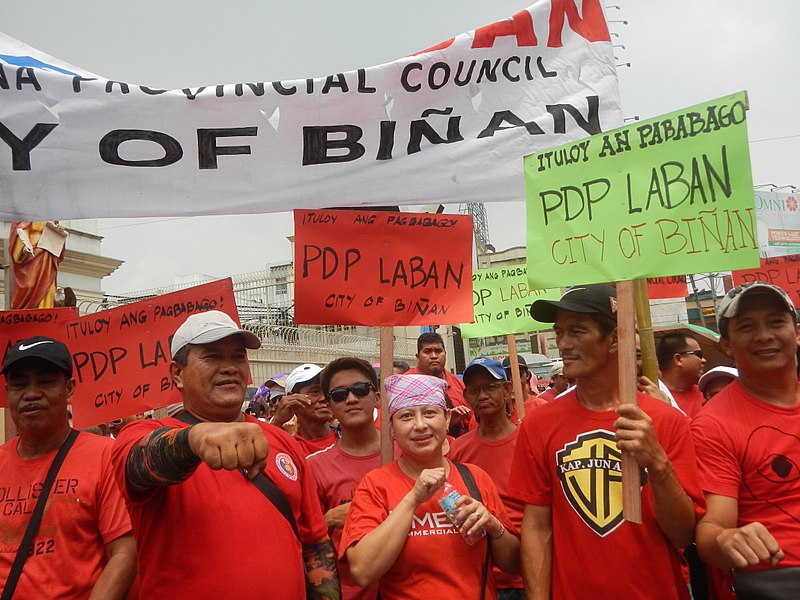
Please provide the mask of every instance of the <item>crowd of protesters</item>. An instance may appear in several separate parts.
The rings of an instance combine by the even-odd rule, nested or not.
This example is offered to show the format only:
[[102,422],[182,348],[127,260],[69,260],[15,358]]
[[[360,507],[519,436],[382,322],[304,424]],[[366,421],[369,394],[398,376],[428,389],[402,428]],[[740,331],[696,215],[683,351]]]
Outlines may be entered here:
[[[89,432],[75,432],[69,422],[68,403],[79,392],[69,350],[61,341],[41,336],[18,341],[8,348],[2,363],[9,413],[20,435],[0,446],[0,574],[4,600],[12,598],[193,599],[216,598],[475,599],[622,598],[662,599],[800,598],[800,407],[797,314],[787,293],[773,285],[752,282],[729,291],[718,306],[719,346],[735,365],[707,369],[705,351],[691,334],[663,335],[657,347],[660,382],[640,376],[636,399],[619,396],[619,351],[615,287],[608,285],[575,286],[557,300],[536,300],[530,310],[536,321],[553,323],[560,359],[551,366],[549,386],[541,393],[527,364],[478,356],[457,376],[448,370],[444,340],[434,332],[419,336],[415,367],[397,361],[381,389],[377,368],[362,359],[344,356],[324,366],[308,363],[264,382],[247,401],[248,350],[260,347],[260,340],[218,310],[190,315],[172,336],[169,375],[183,398],[164,418],[130,417]],[[640,469],[641,524],[622,518],[622,457],[632,458]],[[381,435],[392,435],[396,460],[381,465]],[[384,393],[391,431],[380,432],[378,415]],[[524,397],[518,402],[511,382],[518,369]]]

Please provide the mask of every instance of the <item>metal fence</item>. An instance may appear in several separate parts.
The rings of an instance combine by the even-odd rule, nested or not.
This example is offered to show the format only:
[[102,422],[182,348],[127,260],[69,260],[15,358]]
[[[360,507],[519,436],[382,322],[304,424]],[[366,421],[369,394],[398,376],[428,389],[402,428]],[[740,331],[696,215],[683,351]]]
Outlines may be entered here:
[[[299,326],[293,323],[294,307],[293,296],[294,271],[292,265],[282,265],[269,270],[242,274],[231,277],[239,316],[243,328],[256,334],[262,342],[260,357],[269,356],[269,361],[290,364],[309,362],[325,363],[337,356],[354,356],[371,361],[377,360],[379,353],[380,328],[374,327],[356,327],[347,325]],[[78,302],[79,314],[90,314],[166,294],[220,279],[210,277],[203,280],[195,280],[169,286],[158,287],[122,295],[107,295],[102,301],[83,299]],[[397,359],[413,361],[416,350],[416,339],[394,337],[394,354]]]

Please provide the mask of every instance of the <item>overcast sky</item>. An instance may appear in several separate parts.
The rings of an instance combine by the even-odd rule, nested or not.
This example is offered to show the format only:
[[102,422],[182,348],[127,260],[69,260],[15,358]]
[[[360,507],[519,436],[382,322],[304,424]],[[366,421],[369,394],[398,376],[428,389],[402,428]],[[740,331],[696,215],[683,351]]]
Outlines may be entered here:
[[[292,2],[180,0],[138,0],[132,3],[95,0],[3,0],[1,31],[45,52],[104,77],[161,88],[314,77],[389,62],[459,34],[514,14],[533,2],[510,0],[407,0],[398,3],[385,0],[296,0]],[[741,90],[748,90],[751,109],[748,116],[754,184],[800,185],[797,167],[800,154],[799,75],[794,49],[800,15],[800,1],[781,0],[759,3],[741,0],[674,0],[668,1],[614,0],[606,10],[619,60],[619,74],[622,103],[626,116],[652,117]],[[286,236],[292,234],[290,213],[258,216],[204,217],[176,219],[102,219],[99,224],[104,254],[126,262],[104,285],[105,292],[122,293],[173,283],[175,275],[198,273],[223,276],[264,269],[266,264],[290,259]],[[521,202],[487,204],[491,241],[498,250],[524,243],[524,206]]]

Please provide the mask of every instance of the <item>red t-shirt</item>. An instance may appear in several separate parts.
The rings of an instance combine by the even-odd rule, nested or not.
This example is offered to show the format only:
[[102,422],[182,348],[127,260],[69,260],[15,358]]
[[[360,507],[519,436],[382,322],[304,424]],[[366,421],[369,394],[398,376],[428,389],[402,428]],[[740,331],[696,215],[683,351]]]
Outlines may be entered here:
[[[526,416],[535,409],[546,404],[546,401],[535,395],[531,395],[524,403],[525,413]],[[517,426],[520,422],[516,407],[516,401],[511,406],[511,412],[508,419]]]
[[[491,477],[496,486],[512,526],[511,531],[519,537],[523,513],[523,503],[507,494],[511,474],[512,462],[519,430],[515,429],[513,433],[500,440],[490,440],[479,436],[477,430],[468,432],[454,441],[448,458],[455,462],[475,464],[487,472]],[[508,575],[495,566],[494,571],[497,587],[501,589],[508,588],[523,588],[523,583],[521,576]]]
[[312,454],[323,450],[336,443],[338,438],[334,430],[330,429],[327,435],[321,438],[311,439],[306,439],[297,434],[294,439],[300,447],[303,456],[307,457]]
[[[443,369],[443,378],[447,384],[446,393],[454,407],[461,406],[468,407],[471,411],[471,408],[464,398],[464,384],[461,379],[446,369]],[[477,424],[472,411],[461,420],[461,424],[467,429],[472,430],[477,428]],[[413,367],[405,374],[422,374],[418,367]]]
[[130,498],[125,481],[125,463],[132,447],[142,438],[160,427],[187,427],[186,423],[173,419],[137,421],[127,426],[118,437],[113,454],[115,476],[126,499],[138,548],[141,597],[150,600],[162,599],[227,598],[239,600],[262,599],[266,594],[281,598],[305,598],[305,574],[300,543],[315,543],[327,537],[327,529],[321,512],[313,478],[294,440],[285,431],[246,415],[245,419],[262,427],[269,445],[269,457],[264,472],[285,495],[292,509],[299,530],[300,542],[286,520],[268,499],[238,471],[214,471],[202,462],[188,479],[180,484],[159,487],[142,497]]
[[[61,466],[50,493],[38,533],[34,539],[33,554],[27,559],[15,592],[14,598],[87,599],[107,562],[105,545],[132,531],[129,518],[122,498],[113,477],[110,460],[113,443],[110,439],[87,433],[80,433]],[[18,436],[0,447],[0,582],[5,582],[39,495],[39,491],[57,451],[32,460],[24,460],[17,454]]]
[[[436,500],[432,498],[417,508],[405,543],[396,561],[380,580],[381,600],[420,600],[478,598],[488,541],[484,538],[472,546],[467,545],[459,531],[450,522]],[[383,522],[391,511],[414,486],[415,481],[403,473],[395,461],[367,474],[357,489],[347,519],[339,551],[340,555]],[[496,489],[489,475],[475,465],[468,465],[487,509],[509,528],[510,524]],[[451,464],[448,481],[465,496],[468,490],[456,468]],[[486,599],[496,599],[496,587],[491,571],[487,578]]]
[[682,391],[674,390],[670,388],[670,392],[681,410],[689,417],[693,419],[700,411],[703,405],[704,397],[697,385],[694,385]]
[[[512,467],[515,474],[508,492],[528,504],[551,507],[553,535],[552,598],[585,598],[588,590],[595,590],[606,598],[669,599],[688,598],[688,590],[681,574],[679,553],[664,536],[655,520],[651,488],[646,483],[642,488],[642,525],[632,524],[622,519],[621,453],[616,446],[613,424],[619,416],[613,411],[593,411],[578,403],[576,391],[572,391],[536,410],[536,419],[525,419],[522,424]],[[701,512],[703,497],[697,474],[695,454],[687,418],[669,405],[638,392],[637,403],[653,420],[658,440],[669,458],[681,484]]]
[[[793,408],[778,407],[759,400],[747,392],[738,381],[734,381],[708,403],[692,422],[692,431],[696,444],[700,471],[705,492],[738,499],[738,527],[757,521],[764,525],[778,542],[785,555],[778,567],[800,567],[800,406]],[[762,564],[750,570],[769,569],[769,564]]]
[[[356,488],[367,473],[381,466],[381,451],[365,456],[354,456],[342,451],[338,444],[333,445],[306,458],[313,473],[323,514],[333,508],[352,501]],[[358,586],[351,581],[347,560],[340,558],[337,563],[342,589],[342,597],[348,600],[373,600],[377,597],[378,589],[377,583],[365,588]],[[335,528],[330,530],[331,538],[338,555],[343,529]]]
[[538,395],[538,398],[545,401],[545,402],[549,402],[553,400],[557,397],[558,393],[554,388],[548,387],[545,391]]

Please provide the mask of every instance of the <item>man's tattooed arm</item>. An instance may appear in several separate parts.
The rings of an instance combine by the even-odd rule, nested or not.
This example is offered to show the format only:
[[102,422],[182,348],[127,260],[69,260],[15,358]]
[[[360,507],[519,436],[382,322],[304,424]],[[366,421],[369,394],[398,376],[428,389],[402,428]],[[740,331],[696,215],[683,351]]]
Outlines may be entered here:
[[129,453],[126,464],[126,480],[132,490],[150,490],[163,485],[177,484],[187,479],[202,461],[191,450],[189,444],[189,432],[191,427],[178,429],[171,427],[163,427],[156,430],[138,442]]
[[341,590],[334,549],[331,541],[327,539],[320,542],[302,545],[303,556],[308,586],[308,598],[316,600],[341,600]]

